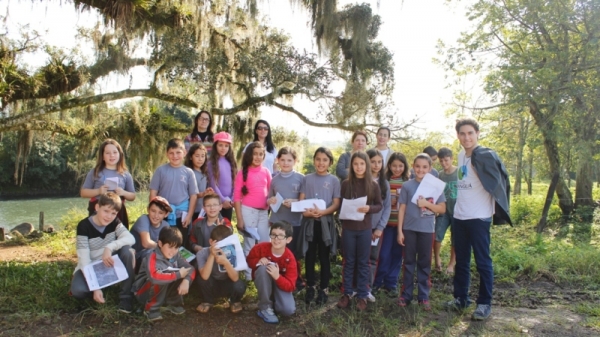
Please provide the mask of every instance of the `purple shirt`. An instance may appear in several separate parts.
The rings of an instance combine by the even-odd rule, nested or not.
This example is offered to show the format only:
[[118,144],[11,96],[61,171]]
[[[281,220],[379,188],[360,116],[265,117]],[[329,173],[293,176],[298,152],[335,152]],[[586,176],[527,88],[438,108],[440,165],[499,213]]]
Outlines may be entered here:
[[218,160],[217,165],[219,169],[219,180],[217,184],[214,180],[214,177],[212,169],[212,163],[209,162],[207,166],[208,168],[208,174],[210,185],[220,198],[222,202],[231,201],[233,196],[233,181],[231,175],[231,166],[228,160],[224,157],[220,157]]

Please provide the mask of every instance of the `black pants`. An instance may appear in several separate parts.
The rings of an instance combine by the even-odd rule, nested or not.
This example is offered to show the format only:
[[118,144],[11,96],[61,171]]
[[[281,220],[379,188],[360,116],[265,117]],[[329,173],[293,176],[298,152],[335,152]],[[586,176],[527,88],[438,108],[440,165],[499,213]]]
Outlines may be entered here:
[[330,247],[325,245],[322,238],[322,223],[319,221],[314,221],[313,240],[309,243],[305,258],[306,280],[308,286],[315,286],[315,267],[317,255],[318,254],[320,265],[320,288],[323,289],[328,288],[331,272],[329,253]]

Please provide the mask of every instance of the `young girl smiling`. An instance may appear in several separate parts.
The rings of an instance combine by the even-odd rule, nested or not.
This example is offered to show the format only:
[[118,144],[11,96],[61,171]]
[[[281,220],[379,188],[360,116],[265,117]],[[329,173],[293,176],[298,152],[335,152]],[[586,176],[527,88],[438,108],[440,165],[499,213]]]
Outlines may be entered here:
[[206,161],[207,151],[204,145],[200,143],[193,143],[189,149],[188,153],[186,154],[185,165],[192,169],[196,178],[196,182],[198,187],[198,191],[196,205],[192,219],[193,221],[197,219],[202,211],[203,207],[203,197],[208,194],[213,192],[213,188],[209,187],[207,189],[207,165]]
[[208,167],[208,176],[210,186],[214,191],[220,197],[222,205],[221,215],[231,221],[233,211],[233,201],[232,203],[234,181],[237,171],[237,167],[232,148],[232,138],[230,134],[226,132],[220,132],[214,135],[214,140],[213,149],[210,153]]

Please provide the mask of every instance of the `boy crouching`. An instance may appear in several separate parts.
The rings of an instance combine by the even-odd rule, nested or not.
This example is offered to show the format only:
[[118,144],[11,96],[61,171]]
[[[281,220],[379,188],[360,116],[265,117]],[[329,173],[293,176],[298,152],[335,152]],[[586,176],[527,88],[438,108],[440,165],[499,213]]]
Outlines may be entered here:
[[231,228],[224,225],[217,225],[210,234],[209,243],[211,247],[205,247],[196,254],[200,278],[199,279],[200,288],[204,302],[199,305],[196,310],[201,313],[207,313],[214,304],[216,299],[221,297],[228,298],[231,312],[236,313],[240,312],[242,308],[241,300],[246,290],[246,285],[244,281],[239,278],[239,272],[235,270],[231,263],[222,249],[216,246],[217,242],[226,238],[232,234]]
[[114,261],[112,257],[113,253],[117,254],[127,270],[128,278],[121,283],[120,302],[117,310],[126,313],[132,313],[132,299],[131,288],[134,277],[134,254],[130,248],[135,242],[133,235],[129,232],[117,217],[117,213],[121,210],[122,204],[120,197],[111,191],[100,196],[95,207],[96,213],[80,221],[77,227],[76,247],[78,262],[73,277],[70,290],[71,295],[78,299],[93,298],[96,302],[101,304],[106,303],[102,289],[90,291],[84,275],[82,271],[85,266],[100,259],[107,266],[114,266]]
[[144,305],[144,313],[150,321],[162,320],[160,307],[166,304],[168,310],[177,315],[185,313],[182,296],[188,293],[190,283],[194,280],[195,272],[191,266],[179,253],[179,248],[182,244],[182,235],[176,227],[168,227],[162,229],[159,235],[158,245],[151,254],[144,259],[134,283],[132,289],[138,301]]
[[248,266],[252,269],[252,278],[257,289],[259,301],[257,314],[267,323],[271,323],[275,324],[279,322],[276,313],[285,316],[289,316],[295,313],[295,301],[292,293],[295,288],[295,284],[297,277],[297,268],[296,261],[292,252],[285,246],[292,241],[293,230],[291,225],[284,221],[279,221],[271,225],[269,238],[270,237],[271,242],[265,242],[257,244],[252,248],[247,257]]

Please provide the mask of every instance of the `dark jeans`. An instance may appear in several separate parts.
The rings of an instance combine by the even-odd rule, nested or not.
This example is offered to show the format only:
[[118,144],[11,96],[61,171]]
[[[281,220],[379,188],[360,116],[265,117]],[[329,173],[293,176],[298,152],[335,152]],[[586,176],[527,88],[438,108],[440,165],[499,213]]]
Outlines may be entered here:
[[343,265],[343,293],[351,296],[354,290],[353,286],[354,280],[354,272],[356,267],[356,283],[357,299],[367,298],[369,291],[370,271],[369,260],[371,249],[371,237],[372,233],[371,229],[359,230],[354,230],[342,229]]
[[378,288],[383,287],[387,289],[396,289],[402,264],[403,246],[399,245],[397,241],[397,227],[386,226],[380,239],[381,243],[381,248],[379,253],[379,257],[375,279],[373,287]]
[[493,284],[493,270],[492,261],[490,253],[490,234],[491,218],[487,219],[476,219],[462,220],[453,218],[452,228],[456,257],[456,261],[454,283],[454,297],[459,299],[464,306],[468,305],[469,296],[471,251],[473,251],[475,259],[477,270],[480,276],[479,295],[477,299],[477,304],[484,304],[491,305]]
[[246,283],[239,278],[238,281],[234,282],[228,278],[225,280],[218,280],[210,276],[206,281],[200,276],[198,276],[199,284],[203,299],[203,302],[211,304],[215,303],[216,299],[223,298],[228,298],[231,303],[235,303],[240,302],[246,291]]
[[233,207],[229,209],[221,209],[220,213],[222,217],[229,219],[227,220],[232,221]]
[[[131,289],[135,276],[133,263],[134,255],[131,251],[129,246],[124,246],[117,251],[117,254],[124,265],[129,276],[128,279],[121,282],[121,291],[119,295],[119,299],[130,301],[133,297]],[[78,299],[93,298],[93,292],[90,291],[82,271],[78,270],[74,275],[71,284],[70,292],[72,296]]]
[[320,288],[323,289],[328,288],[331,271],[329,255],[330,250],[329,246],[326,246],[322,239],[322,223],[319,221],[314,221],[314,227],[313,231],[314,233],[313,240],[309,243],[308,248],[305,254],[305,260],[306,280],[307,286],[315,286],[315,266],[318,253],[320,265]]
[[431,265],[433,238],[435,234],[431,233],[418,232],[410,230],[403,230],[405,240],[403,266],[403,273],[402,277],[403,281],[401,297],[408,301],[413,299],[414,280],[415,268],[417,273],[418,301],[429,300]]

